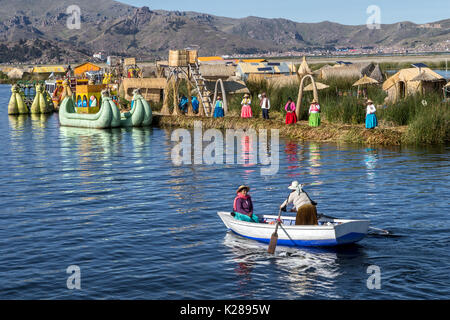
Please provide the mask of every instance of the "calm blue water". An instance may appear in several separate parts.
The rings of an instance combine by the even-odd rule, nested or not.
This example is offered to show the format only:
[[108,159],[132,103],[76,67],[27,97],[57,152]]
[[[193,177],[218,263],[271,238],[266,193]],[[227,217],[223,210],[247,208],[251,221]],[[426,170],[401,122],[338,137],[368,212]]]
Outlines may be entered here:
[[[416,148],[376,148],[282,141],[279,173],[273,176],[260,176],[260,165],[192,165],[174,166],[170,159],[171,148],[170,131],[157,128],[103,131],[59,127],[57,115],[12,117],[6,114],[9,86],[0,86],[0,142],[0,204],[0,299],[349,299],[450,299],[448,267],[450,261],[449,184],[449,147]],[[279,205],[288,193],[287,187],[294,179],[314,185],[307,187],[311,197],[317,201],[319,212],[344,218],[368,218],[373,226],[390,230],[401,237],[368,237],[356,245],[340,249],[291,249],[278,246],[275,257],[266,254],[267,246],[228,233],[215,212],[230,209],[236,187],[243,183],[249,184],[257,212],[277,214]],[[75,264],[81,269],[81,290],[68,290],[66,268]],[[381,268],[381,289],[372,291],[367,288],[367,268],[373,264]]]

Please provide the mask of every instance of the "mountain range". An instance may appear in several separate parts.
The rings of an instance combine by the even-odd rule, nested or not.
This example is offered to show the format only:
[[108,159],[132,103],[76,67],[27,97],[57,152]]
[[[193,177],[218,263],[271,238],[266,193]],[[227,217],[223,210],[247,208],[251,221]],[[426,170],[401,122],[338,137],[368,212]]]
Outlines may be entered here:
[[[237,19],[192,12],[153,10],[147,7],[138,8],[112,0],[57,0],[0,0],[0,62],[59,63],[90,58],[94,52],[102,51],[109,55],[134,56],[143,59],[166,58],[169,49],[198,48],[201,55],[225,55],[296,51],[306,51],[316,49],[332,49],[342,47],[404,47],[413,48],[423,45],[431,45],[448,42],[450,38],[450,19],[434,22],[439,28],[426,28],[411,22],[403,22],[381,25],[381,29],[370,30],[366,25],[356,26],[344,25],[326,21],[318,23],[301,23],[283,19],[270,19],[251,16]],[[69,29],[66,22],[71,18],[66,9],[75,2],[79,6],[81,13],[80,29]]]

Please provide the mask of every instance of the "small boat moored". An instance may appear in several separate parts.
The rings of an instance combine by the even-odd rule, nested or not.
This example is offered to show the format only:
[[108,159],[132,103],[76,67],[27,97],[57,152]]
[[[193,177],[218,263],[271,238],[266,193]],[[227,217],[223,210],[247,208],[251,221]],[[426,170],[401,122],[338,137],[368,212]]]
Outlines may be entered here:
[[[295,225],[295,221],[296,217],[286,216],[281,216],[282,223],[279,228],[278,235],[278,245],[303,247],[314,246],[335,246],[353,243],[360,241],[368,234],[370,220],[350,220],[322,218],[319,219],[319,225]],[[263,223],[254,223],[237,220],[232,216],[230,212],[218,212],[219,217],[221,218],[227,228],[237,234],[246,238],[266,243],[270,243],[271,236],[275,229],[275,225],[270,222],[276,222],[278,217],[274,215],[263,215]]]

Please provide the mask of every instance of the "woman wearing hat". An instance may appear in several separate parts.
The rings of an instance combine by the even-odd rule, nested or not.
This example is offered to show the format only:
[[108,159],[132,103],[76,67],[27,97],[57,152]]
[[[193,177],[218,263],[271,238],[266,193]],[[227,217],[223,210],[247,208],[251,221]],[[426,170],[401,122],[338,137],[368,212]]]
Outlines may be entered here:
[[288,189],[292,190],[287,200],[286,199],[280,207],[285,212],[288,204],[293,204],[293,211],[297,212],[296,221],[296,225],[318,225],[316,203],[310,199],[308,195],[303,189],[301,184],[297,181],[293,181]]
[[377,118],[375,114],[376,110],[376,108],[373,103],[373,101],[369,99],[367,102],[366,116],[365,125],[367,129],[373,129],[378,125]]
[[233,208],[234,219],[250,222],[254,222],[259,223],[259,220],[257,216],[253,214],[253,206],[251,197],[248,193],[250,189],[248,186],[242,185],[237,189],[237,195],[234,201]]
[[285,122],[287,124],[295,124],[297,121],[296,113],[295,112],[296,108],[295,104],[290,97],[289,99],[288,97],[288,101],[285,107],[286,113],[287,111]]
[[214,118],[224,117],[223,102],[221,96],[218,96],[217,99],[215,106],[214,113]]
[[245,94],[243,99],[241,102],[242,107],[241,112],[241,117],[244,118],[251,118],[252,116],[251,101],[250,96],[249,94]]
[[320,106],[317,101],[316,99],[313,99],[310,106],[309,111],[309,125],[312,127],[316,127],[320,126]]

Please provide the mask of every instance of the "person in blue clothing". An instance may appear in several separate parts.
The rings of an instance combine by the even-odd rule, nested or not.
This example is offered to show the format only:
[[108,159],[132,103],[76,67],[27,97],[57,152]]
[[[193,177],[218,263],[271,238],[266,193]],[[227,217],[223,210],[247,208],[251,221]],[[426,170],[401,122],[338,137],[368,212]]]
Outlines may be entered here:
[[199,102],[196,96],[192,96],[191,98],[191,102],[193,110],[193,111],[196,115],[199,111]]
[[188,102],[188,98],[187,97],[183,95],[180,101],[179,105],[179,109],[184,113],[188,112],[187,111]]
[[221,96],[218,96],[215,106],[214,113],[214,118],[217,118],[224,117],[223,102]]

